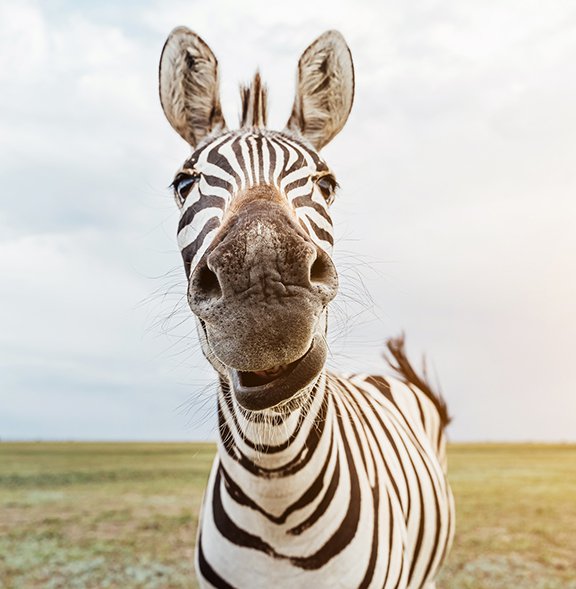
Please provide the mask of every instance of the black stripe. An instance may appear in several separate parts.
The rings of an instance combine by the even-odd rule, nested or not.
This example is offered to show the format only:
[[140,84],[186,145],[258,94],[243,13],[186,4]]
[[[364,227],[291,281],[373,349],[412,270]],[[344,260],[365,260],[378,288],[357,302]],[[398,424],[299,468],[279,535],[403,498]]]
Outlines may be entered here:
[[[244,180],[246,180],[246,164],[244,156],[242,152],[242,145],[243,137],[239,136],[239,137],[234,138],[230,145],[233,152],[240,167],[244,174]],[[239,176],[235,173],[237,180],[238,184],[240,189],[241,180]]]
[[184,261],[186,276],[189,277],[190,275],[191,264],[194,258],[194,257],[201,247],[207,234],[211,231],[219,227],[220,223],[220,218],[215,216],[208,220],[196,238],[187,246],[181,251],[182,257]]
[[[387,496],[388,502],[388,509],[390,526],[389,530],[388,541],[388,557],[386,570],[383,585],[383,587],[386,587],[390,572],[390,566],[394,552],[393,548],[394,534],[393,536],[394,528],[394,520],[392,507],[390,495]],[[400,571],[402,570],[402,567],[399,567]],[[398,579],[397,585],[399,581]]]
[[287,175],[293,172],[302,167],[305,162],[305,159],[301,151],[309,152],[309,150],[302,147],[301,149],[291,145],[289,141],[282,137],[278,136],[275,138],[276,142],[280,144],[285,150],[286,156],[287,154],[285,165],[287,165],[290,157],[291,156],[290,149],[296,152],[296,159],[289,168],[284,168],[285,175]]
[[413,390],[411,385],[408,385],[415,399],[417,407],[418,407],[419,413],[423,428],[426,432],[426,423],[424,411],[421,402],[417,393]]
[[[378,399],[348,381],[333,381],[331,377],[324,386],[336,393],[341,386],[340,411],[336,412],[337,431],[331,431],[330,447],[321,469],[314,481],[299,498],[279,516],[272,516],[246,494],[221,466],[215,481],[213,508],[214,520],[219,531],[233,543],[263,552],[274,558],[285,560],[304,570],[318,570],[347,546],[355,536],[360,516],[360,498],[359,475],[351,449],[353,443],[360,453],[364,472],[368,467],[368,461],[374,466],[375,480],[372,490],[373,510],[373,523],[371,551],[360,587],[368,587],[373,580],[378,558],[379,520],[379,466],[385,467],[397,497],[400,501],[398,488],[385,460],[376,465],[376,458],[385,456],[385,451],[375,430],[367,416],[373,417],[385,433],[396,455],[405,480],[409,504],[413,490],[417,492],[420,504],[419,526],[407,583],[425,580],[439,554],[444,555],[450,530],[450,516],[449,512],[443,549],[439,546],[441,517],[439,497],[440,483],[435,484],[435,479],[426,461],[427,456],[416,440],[409,440],[415,434],[408,422],[404,432],[398,427],[403,453],[402,457],[375,404]],[[331,504],[340,482],[340,456],[337,450],[336,459],[330,482],[324,487],[324,480],[333,451],[334,437],[340,432],[350,479],[350,496],[346,513],[337,530],[319,550],[307,557],[292,557],[278,552],[258,535],[238,527],[224,511],[221,494],[223,484],[231,498],[239,504],[256,510],[275,523],[285,523],[290,514],[313,501],[324,488],[324,496],[312,515],[286,533],[296,535],[311,527]],[[435,534],[432,554],[426,553],[426,570],[423,579],[413,579],[416,566],[425,556],[421,553],[426,521],[432,514],[426,511],[422,484],[425,480],[430,482],[435,504]],[[389,385],[382,377],[370,376],[364,380],[382,392],[385,399],[396,407]],[[387,497],[390,523],[388,534],[388,546],[390,554],[394,554],[394,520],[390,493]],[[404,464],[410,464],[416,479],[414,488],[408,482]],[[391,564],[389,556],[386,571],[385,586],[389,579]],[[350,427],[352,436],[346,437],[345,424]],[[232,438],[222,431],[222,439]],[[401,569],[396,584],[403,578]],[[361,398],[369,405],[363,409]],[[333,403],[333,398],[326,396],[327,402]],[[314,448],[309,448],[309,454],[314,455]],[[219,418],[224,419],[219,406]],[[269,473],[274,469],[260,469]],[[368,406],[374,411],[367,413]],[[410,511],[408,506],[407,524]],[[280,470],[285,471],[285,464]]]
[[209,142],[204,145],[197,150],[188,161],[194,164],[200,159],[204,152],[208,152],[210,154],[213,150],[217,150],[221,146],[227,142],[235,135],[232,131],[231,133],[227,133],[217,138],[215,141]]
[[[352,452],[345,439],[343,441],[350,482],[350,498],[347,510],[338,528],[320,550],[308,557],[291,557],[278,553],[266,542],[261,538],[238,527],[225,512],[222,504],[220,491],[221,481],[221,466],[218,472],[214,483],[212,508],[215,523],[220,533],[230,541],[240,546],[246,546],[263,552],[273,557],[288,560],[297,567],[307,570],[315,570],[320,568],[345,548],[355,536],[359,521],[360,507],[360,486]],[[337,411],[336,416],[340,432],[344,431],[343,419]],[[355,425],[348,419],[353,429],[355,436],[359,437]],[[308,456],[312,456],[314,452],[314,447],[308,447]],[[337,488],[337,481],[333,486]]]
[[[222,387],[222,397],[230,414],[233,426],[238,435],[249,448],[270,454],[278,453],[284,450],[295,440],[299,433],[304,420],[308,418],[306,411],[310,407],[312,398],[309,402],[304,403],[299,409],[301,412],[297,423],[292,433],[287,440],[277,445],[268,445],[264,446],[253,443],[245,434],[241,429],[237,418],[236,411],[240,411],[245,419],[251,413],[256,417],[249,417],[256,422],[261,422],[268,418],[268,416],[257,419],[258,415],[252,412],[248,412],[241,407],[233,403],[232,396],[233,394],[227,384],[224,385],[222,377],[220,380]],[[314,418],[315,420],[322,410],[322,403]],[[218,405],[220,409],[221,400],[219,398]],[[283,417],[279,415],[274,417],[282,418]],[[277,422],[282,423],[283,419]]]
[[198,540],[198,564],[200,572],[207,581],[219,589],[235,589],[235,587],[227,582],[217,574],[207,561],[204,555],[202,544],[202,534],[200,534]]
[[214,482],[213,489],[212,506],[213,520],[218,531],[229,541],[239,546],[255,549],[273,557],[282,558],[271,546],[260,537],[250,533],[236,525],[226,512],[222,503],[221,494],[221,484],[222,480],[221,467],[218,468]]
[[[384,423],[378,411],[374,410],[373,414],[381,428],[394,452],[404,479],[404,483],[406,490],[407,499],[406,514],[406,522],[408,520],[411,509],[411,503],[410,486],[407,474],[404,465],[404,460],[397,445],[388,428]],[[385,397],[396,406],[390,392],[390,388],[387,382],[379,377],[374,377],[374,381],[381,385],[375,384],[379,390],[383,392]],[[402,507],[402,500],[396,479],[392,474],[386,460],[383,461],[387,471],[389,479],[392,484],[399,503]],[[367,395],[368,402],[373,406],[372,399]],[[383,457],[385,454],[381,445]]]
[[226,140],[214,145],[208,154],[207,158],[207,162],[223,170],[233,177],[238,185],[240,185],[241,181],[240,177],[232,167],[227,157],[220,153],[220,148],[229,143],[232,145],[238,141],[238,137],[232,136],[227,136]]
[[[296,511],[303,508],[311,503],[319,494],[323,488],[323,481],[333,450],[333,440],[331,440],[326,459],[319,474],[315,480],[296,501],[289,506],[278,516],[274,516],[265,510],[245,493],[237,483],[232,479],[223,466],[221,467],[226,489],[231,498],[240,505],[249,507],[257,511],[266,517],[270,521],[276,524],[284,524],[289,516]],[[287,532],[292,534],[292,529]]]
[[274,182],[274,172],[276,165],[277,156],[276,151],[272,142],[267,138],[266,141],[266,146],[268,150],[269,156],[269,175],[270,183],[273,184]]
[[[452,514],[450,509],[448,506],[447,511],[447,523],[446,532],[444,540],[444,546],[442,552],[441,557],[437,566],[437,571],[442,565],[447,555],[449,544],[448,539],[449,539],[452,523]],[[448,485],[446,478],[444,480],[445,491],[444,493],[446,500],[450,496],[447,489]]]
[[[287,533],[293,535],[300,535],[304,530],[311,528],[326,511],[333,499],[336,493],[340,479],[340,457],[337,455],[334,469],[331,477],[330,482],[322,499],[312,514],[298,525],[288,530]],[[334,437],[334,432],[331,436]]]
[[310,224],[311,227],[318,238],[331,244],[332,245],[335,243],[331,234],[320,227],[307,215],[306,218]]
[[392,403],[396,405],[391,393],[391,389],[389,384],[386,379],[379,375],[370,375],[363,380],[368,383],[372,385],[376,388]]
[[286,173],[286,169],[285,166],[288,161],[290,156],[290,152],[288,148],[283,142],[276,140],[273,143],[278,147],[282,153],[284,157],[282,168],[280,171],[280,176],[278,180],[279,185],[282,178]]
[[264,167],[263,138],[261,134],[256,134],[258,135],[253,136],[254,148],[258,163],[259,181],[260,185],[264,183]]
[[309,155],[314,162],[317,168],[317,171],[328,171],[328,167],[325,162],[321,160],[317,152],[312,150],[303,143],[291,136],[281,133],[275,137],[276,140],[280,139],[294,149],[303,151]]
[[[378,468],[375,457],[367,430],[370,432],[372,441],[378,445],[377,438],[371,425],[360,405],[359,400],[355,397],[363,392],[351,384],[347,388],[348,394],[346,398],[353,409],[363,430],[363,439],[366,445],[370,458],[370,462],[374,470],[374,484],[371,488],[372,493],[373,509],[372,521],[373,525],[371,549],[368,565],[365,575],[357,589],[366,589],[369,585],[374,575],[379,545],[378,539],[379,523],[379,483]],[[362,449],[362,443],[356,431],[357,444],[364,458],[366,477],[368,474],[368,458],[364,456]]]
[[[290,559],[293,564],[305,570],[318,570],[343,550],[353,539],[358,528],[360,512],[360,487],[358,475],[354,462],[354,458],[349,444],[344,435],[344,422],[340,412],[336,411],[336,419],[342,438],[350,482],[350,497],[347,510],[338,528],[323,546],[315,553],[307,557],[294,557]],[[348,422],[356,435],[355,427],[348,414]]]
[[309,176],[305,176],[301,178],[291,182],[285,186],[285,191],[286,193],[290,192],[290,191],[303,186],[307,184],[310,180]]
[[434,544],[433,542],[434,549],[431,555],[422,580],[427,579],[430,573],[431,568],[437,554],[438,543],[441,525],[441,515],[437,492],[436,491],[436,486],[434,483],[434,478],[425,460],[423,464],[427,472],[432,486],[435,508],[436,519],[435,521],[436,525],[435,527]]
[[[324,400],[305,441],[300,450],[292,460],[278,467],[272,468],[263,468],[248,457],[232,444],[224,446],[228,454],[244,468],[254,475],[269,479],[289,476],[306,466],[311,459],[325,429],[325,405]],[[304,413],[300,415],[298,424],[288,440],[276,446],[269,446],[264,449],[253,444],[242,435],[230,404],[228,409],[232,416],[235,428],[241,436],[244,442],[252,449],[263,451],[269,454],[276,453],[287,448],[296,438],[299,434],[300,426],[306,417]],[[225,431],[232,441],[232,435],[219,403],[218,411],[221,431]]]
[[246,176],[248,180],[248,169],[252,173],[252,184],[256,184],[255,176],[255,172],[256,156],[254,152],[254,146],[251,134],[245,137],[244,145],[245,143],[248,153],[248,168]]
[[194,203],[186,209],[179,222],[177,231],[178,233],[193,221],[194,218],[197,213],[207,208],[219,208],[224,211],[225,207],[225,200],[219,196],[207,195],[201,195],[200,198]]
[[315,201],[309,196],[300,196],[293,199],[292,203],[295,208],[304,207],[308,207],[312,208],[323,217],[326,221],[332,225],[332,221],[328,212],[324,207]]
[[209,186],[221,188],[231,193],[233,192],[233,186],[231,183],[220,177],[208,174],[203,174],[202,178]]
[[418,526],[418,531],[415,546],[413,552],[413,556],[409,572],[407,585],[410,585],[414,573],[420,550],[423,541],[425,521],[424,514],[424,498],[420,481],[418,476],[419,472],[410,454],[408,452],[408,458],[411,464],[413,472],[416,473],[416,485],[420,507]]
[[374,455],[371,448],[369,446],[372,459],[374,463],[375,479],[375,483],[372,488],[373,510],[373,530],[370,557],[367,570],[363,579],[358,588],[359,589],[367,589],[374,575],[379,548],[379,498],[379,480],[377,466],[374,460]]

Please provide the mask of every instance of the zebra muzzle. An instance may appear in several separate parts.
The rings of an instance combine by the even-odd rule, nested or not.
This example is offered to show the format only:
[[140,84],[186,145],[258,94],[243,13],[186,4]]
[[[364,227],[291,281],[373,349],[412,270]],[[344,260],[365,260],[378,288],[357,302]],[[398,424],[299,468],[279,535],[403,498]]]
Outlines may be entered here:
[[272,408],[288,400],[314,383],[324,366],[327,354],[326,342],[322,336],[315,336],[309,349],[302,357],[289,364],[262,371],[244,372],[229,368],[229,373],[234,393],[238,402],[243,408],[253,411],[259,411]]

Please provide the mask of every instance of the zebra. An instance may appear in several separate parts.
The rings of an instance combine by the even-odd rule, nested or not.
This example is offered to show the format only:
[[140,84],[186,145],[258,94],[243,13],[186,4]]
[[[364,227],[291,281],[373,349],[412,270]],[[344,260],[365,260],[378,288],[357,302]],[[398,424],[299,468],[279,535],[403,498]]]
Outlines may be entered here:
[[258,72],[249,85],[241,87],[242,106],[239,129],[228,130],[219,99],[218,61],[207,44],[190,29],[179,26],[169,35],[160,58],[159,85],[161,104],[168,121],[194,151],[175,175],[172,186],[180,214],[177,237],[188,283],[186,298],[196,320],[201,348],[216,372],[219,383],[216,403],[219,431],[217,450],[205,492],[195,551],[195,567],[200,586],[223,588],[434,588],[436,575],[450,548],[454,531],[454,504],[446,473],[445,428],[449,421],[446,404],[413,369],[406,356],[403,336],[388,341],[389,358],[397,377],[364,374],[337,375],[325,369],[327,309],[338,290],[338,277],[331,257],[334,235],[329,210],[339,184],[319,152],[342,129],[350,113],[354,92],[354,73],[351,52],[339,31],[328,31],[315,40],[299,57],[295,103],[284,131],[267,129],[267,92]]

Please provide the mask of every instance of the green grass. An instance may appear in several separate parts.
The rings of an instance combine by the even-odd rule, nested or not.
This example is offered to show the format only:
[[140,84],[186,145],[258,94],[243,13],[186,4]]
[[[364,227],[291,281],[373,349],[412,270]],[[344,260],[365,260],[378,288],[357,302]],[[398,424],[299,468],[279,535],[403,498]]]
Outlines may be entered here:
[[[194,588],[192,561],[199,506],[214,451],[212,444],[4,443],[0,445],[0,587],[15,589],[67,589]],[[546,445],[485,445],[452,445],[449,450],[450,475],[457,502],[458,523],[455,544],[440,581],[438,589],[576,589],[576,446]]]
[[440,587],[459,589],[576,589],[576,445],[499,444],[471,445],[452,445],[449,449],[449,474],[457,505],[457,529],[454,547],[441,577]]

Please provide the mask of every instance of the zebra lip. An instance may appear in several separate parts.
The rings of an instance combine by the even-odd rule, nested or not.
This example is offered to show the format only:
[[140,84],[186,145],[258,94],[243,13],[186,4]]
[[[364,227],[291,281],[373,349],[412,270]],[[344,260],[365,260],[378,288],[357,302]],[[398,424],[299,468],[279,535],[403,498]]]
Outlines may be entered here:
[[299,359],[287,365],[276,367],[272,370],[255,372],[243,372],[229,368],[233,391],[239,404],[245,409],[253,411],[259,411],[273,407],[289,399],[314,381],[323,368],[328,353],[323,337],[316,336],[313,340],[309,350]]

